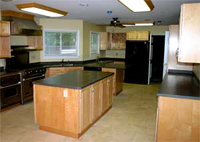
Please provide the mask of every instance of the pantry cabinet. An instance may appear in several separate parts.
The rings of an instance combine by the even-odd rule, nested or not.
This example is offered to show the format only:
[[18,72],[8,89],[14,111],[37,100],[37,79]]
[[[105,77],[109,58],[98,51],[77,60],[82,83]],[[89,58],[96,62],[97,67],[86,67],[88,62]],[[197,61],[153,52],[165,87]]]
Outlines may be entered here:
[[131,32],[127,32],[126,36],[126,40],[144,40],[148,41],[149,39],[149,31],[129,31]]
[[200,38],[200,14],[199,16],[200,10],[200,3],[193,3],[191,4],[183,4],[181,7],[180,21],[179,38],[179,51],[178,60],[179,62],[188,63],[200,63],[200,48],[199,44]]
[[10,40],[10,22],[4,21],[0,21],[0,58],[10,58],[11,56]]

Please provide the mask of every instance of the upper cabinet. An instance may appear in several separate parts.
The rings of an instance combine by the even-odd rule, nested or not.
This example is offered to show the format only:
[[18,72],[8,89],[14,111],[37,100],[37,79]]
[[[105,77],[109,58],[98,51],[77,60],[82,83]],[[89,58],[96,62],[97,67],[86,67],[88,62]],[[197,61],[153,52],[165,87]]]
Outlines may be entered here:
[[111,49],[116,50],[124,50],[126,46],[125,47],[126,39],[126,33],[112,33],[111,40]]
[[0,21],[0,35],[1,37],[10,36],[10,22],[6,21]]
[[10,22],[4,21],[0,21],[0,58],[10,58],[11,56],[10,41]]
[[110,49],[111,46],[110,41],[110,33],[106,32],[101,32],[100,35],[100,50],[105,50]]
[[148,41],[149,39],[149,31],[129,31],[131,32],[127,32],[126,36],[126,40],[143,40]]
[[179,43],[179,51],[178,60],[179,62],[192,63],[200,63],[200,14],[199,16],[200,10],[200,3],[195,3],[191,4],[183,4],[181,7],[180,24]]
[[34,47],[39,50],[42,50],[43,48],[43,36],[28,36],[27,39],[27,43],[29,46],[30,47]]

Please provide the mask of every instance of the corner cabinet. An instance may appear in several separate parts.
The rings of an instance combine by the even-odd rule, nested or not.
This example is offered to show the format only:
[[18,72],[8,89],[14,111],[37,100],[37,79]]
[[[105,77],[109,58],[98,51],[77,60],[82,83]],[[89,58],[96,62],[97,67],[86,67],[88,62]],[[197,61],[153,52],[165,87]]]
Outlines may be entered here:
[[11,56],[10,40],[10,22],[6,21],[0,21],[0,58],[10,58]]
[[178,62],[191,63],[200,63],[200,14],[200,3],[194,3],[190,4],[183,4],[181,7],[180,23],[179,48]]
[[126,40],[144,40],[148,41],[149,39],[149,33],[150,35],[149,31],[129,31],[131,32],[127,32],[126,36]]

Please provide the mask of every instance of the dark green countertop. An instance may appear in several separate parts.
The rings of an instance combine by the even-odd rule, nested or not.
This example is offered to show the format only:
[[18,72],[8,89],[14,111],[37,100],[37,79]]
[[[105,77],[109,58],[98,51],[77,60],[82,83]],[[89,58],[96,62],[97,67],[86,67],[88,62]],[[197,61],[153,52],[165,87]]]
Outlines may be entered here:
[[105,72],[93,71],[74,71],[72,72],[71,72],[60,75],[55,76],[48,78],[33,82],[33,84],[42,85],[52,86],[56,87],[67,88],[78,89],[82,89],[92,84],[110,76],[114,74],[112,73]]
[[188,74],[183,74],[167,73],[161,85],[160,90],[159,90],[157,95],[160,96],[176,98],[191,99],[193,99],[200,100],[200,88],[199,83],[197,79],[194,75]]

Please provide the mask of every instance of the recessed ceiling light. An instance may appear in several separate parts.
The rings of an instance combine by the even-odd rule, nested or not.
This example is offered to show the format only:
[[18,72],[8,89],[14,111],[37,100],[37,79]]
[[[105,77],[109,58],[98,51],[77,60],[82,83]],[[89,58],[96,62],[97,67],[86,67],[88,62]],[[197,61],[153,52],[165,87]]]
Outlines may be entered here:
[[56,9],[50,7],[35,3],[28,3],[26,4],[22,4],[16,5],[17,8],[23,11],[29,12],[32,13],[46,16],[51,17],[61,17],[67,15],[67,12]]
[[153,2],[152,4],[151,0],[117,0],[129,9],[134,12],[143,12],[152,11],[154,7]]

